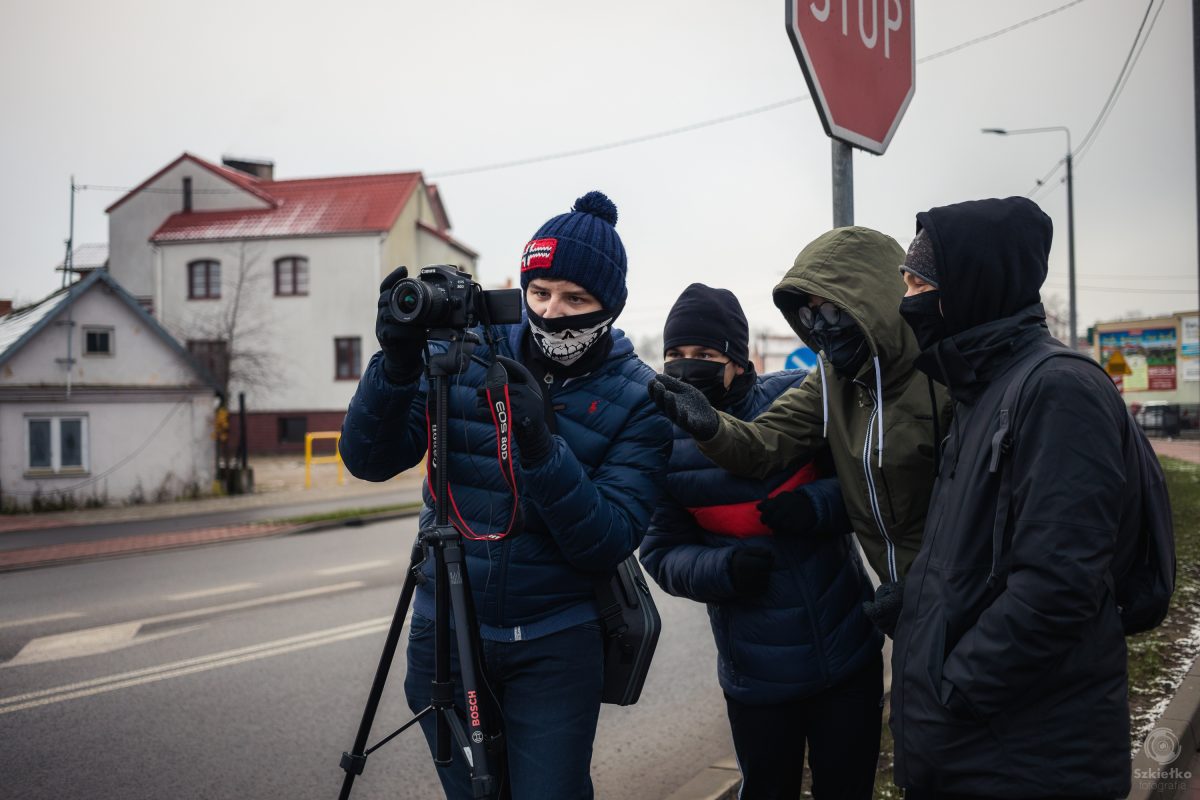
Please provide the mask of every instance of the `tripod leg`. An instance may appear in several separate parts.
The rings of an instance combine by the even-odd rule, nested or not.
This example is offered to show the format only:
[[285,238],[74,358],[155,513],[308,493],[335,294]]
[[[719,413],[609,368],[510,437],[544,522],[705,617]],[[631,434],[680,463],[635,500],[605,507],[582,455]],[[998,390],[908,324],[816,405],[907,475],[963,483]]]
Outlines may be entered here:
[[421,544],[414,543],[410,563],[393,617],[355,740],[351,752],[342,754],[341,766],[346,773],[339,796],[339,800],[347,800],[355,777],[363,772],[367,756],[366,745],[404,624],[416,585],[416,572],[421,562]]
[[471,618],[470,609],[471,597],[468,584],[462,545],[456,540],[444,544],[443,551],[446,575],[454,619],[462,683],[467,703],[466,713],[470,742],[467,757],[472,766],[471,775],[472,792],[475,799],[492,797],[497,788],[497,777],[491,770],[488,739],[480,709],[482,699],[475,645],[473,638],[474,622]]

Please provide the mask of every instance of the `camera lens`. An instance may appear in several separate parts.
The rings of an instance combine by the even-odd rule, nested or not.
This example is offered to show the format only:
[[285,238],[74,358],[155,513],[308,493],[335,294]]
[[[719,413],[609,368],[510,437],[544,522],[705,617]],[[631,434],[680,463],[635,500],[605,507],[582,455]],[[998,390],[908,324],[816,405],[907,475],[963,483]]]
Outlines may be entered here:
[[397,283],[393,289],[389,303],[390,311],[397,321],[403,324],[423,325],[429,327],[439,324],[446,302],[446,292],[438,286],[432,286],[420,279],[407,278]]

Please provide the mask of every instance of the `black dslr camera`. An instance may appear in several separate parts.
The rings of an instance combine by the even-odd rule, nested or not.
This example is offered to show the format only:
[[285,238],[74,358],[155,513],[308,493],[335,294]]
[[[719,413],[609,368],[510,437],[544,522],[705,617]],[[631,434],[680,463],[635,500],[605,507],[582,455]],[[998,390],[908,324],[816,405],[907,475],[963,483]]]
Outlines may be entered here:
[[452,265],[433,265],[422,268],[417,277],[404,279],[396,283],[389,299],[390,312],[398,322],[426,328],[466,329],[481,324],[515,324],[521,321],[521,289],[484,290],[472,280],[471,275]]

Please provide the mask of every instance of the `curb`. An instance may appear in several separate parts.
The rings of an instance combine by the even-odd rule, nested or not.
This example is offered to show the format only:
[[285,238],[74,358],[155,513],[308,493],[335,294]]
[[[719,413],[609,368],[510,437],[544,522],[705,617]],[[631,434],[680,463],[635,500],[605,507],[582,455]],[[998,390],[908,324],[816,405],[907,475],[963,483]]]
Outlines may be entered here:
[[666,800],[736,800],[741,784],[741,776],[736,760],[731,756],[714,763],[701,771],[685,784],[666,798]]
[[[1176,691],[1174,696],[1152,730],[1165,730],[1175,737],[1181,754],[1166,764],[1151,758],[1143,745],[1138,749],[1132,763],[1133,782],[1128,800],[1172,800],[1183,795],[1188,779],[1181,777],[1200,748],[1200,657],[1196,658]],[[1155,776],[1138,778],[1138,775]],[[1163,735],[1169,745],[1171,740]]]
[[180,549],[190,548],[262,538],[308,533],[343,527],[360,527],[369,523],[411,516],[418,514],[422,504],[418,503],[411,507],[378,513],[298,524],[264,521],[244,524],[177,532],[156,536],[148,535],[109,539],[77,544],[25,548],[0,552],[0,573],[55,566]]

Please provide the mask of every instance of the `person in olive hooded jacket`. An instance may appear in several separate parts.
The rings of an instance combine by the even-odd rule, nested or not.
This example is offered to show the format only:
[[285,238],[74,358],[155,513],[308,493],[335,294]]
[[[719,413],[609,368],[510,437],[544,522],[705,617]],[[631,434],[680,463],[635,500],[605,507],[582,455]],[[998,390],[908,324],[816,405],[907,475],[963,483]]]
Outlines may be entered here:
[[[697,439],[701,450],[718,465],[734,473],[760,479],[782,469],[803,464],[828,445],[852,523],[870,563],[882,582],[875,601],[865,608],[881,630],[890,635],[899,612],[903,578],[918,551],[935,473],[936,445],[947,424],[949,408],[944,388],[936,387],[913,367],[918,350],[914,335],[896,310],[905,288],[897,269],[906,253],[891,237],[864,227],[844,227],[827,232],[805,247],[773,294],[774,302],[801,339],[821,355],[819,365],[799,386],[782,394],[767,410],[749,422],[715,411],[701,392],[664,374],[649,383],[650,396],[669,418]],[[765,506],[767,515],[789,511],[771,506],[803,501],[803,496],[794,494]]]

